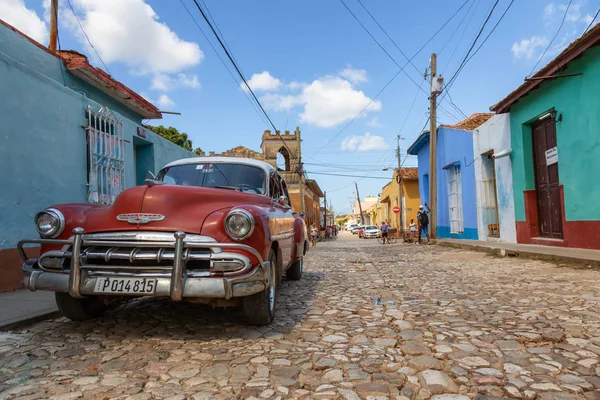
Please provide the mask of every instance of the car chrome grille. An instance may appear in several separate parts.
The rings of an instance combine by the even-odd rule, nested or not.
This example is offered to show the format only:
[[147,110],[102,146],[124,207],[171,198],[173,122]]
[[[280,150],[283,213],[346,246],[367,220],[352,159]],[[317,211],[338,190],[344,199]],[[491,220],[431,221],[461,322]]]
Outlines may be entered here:
[[[86,271],[90,276],[99,275],[160,276],[171,276],[175,255],[173,234],[165,232],[112,232],[114,233],[90,234],[84,235],[81,253],[81,269]],[[185,270],[188,276],[205,276],[236,272],[247,267],[249,260],[245,257],[236,253],[223,253],[219,247],[215,247],[216,242],[212,237],[196,235],[187,235],[184,241],[184,245],[192,246],[184,249],[182,256]],[[61,251],[50,251],[41,256],[39,260],[40,268],[47,271],[64,272],[68,274],[71,262],[71,245],[65,245]],[[202,247],[203,243],[211,247]]]

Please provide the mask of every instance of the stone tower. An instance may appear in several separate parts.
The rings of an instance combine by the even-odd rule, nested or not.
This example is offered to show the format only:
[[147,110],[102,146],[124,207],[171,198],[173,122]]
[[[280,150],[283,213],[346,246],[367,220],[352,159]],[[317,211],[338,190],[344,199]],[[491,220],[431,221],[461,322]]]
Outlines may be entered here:
[[261,147],[263,155],[265,161],[277,168],[277,155],[281,154],[285,161],[285,165],[284,170],[287,172],[295,172],[297,167],[299,148],[301,144],[299,127],[297,127],[294,133],[290,133],[287,129],[283,135],[279,135],[279,130],[276,134],[272,134],[270,130],[265,130],[262,137]]

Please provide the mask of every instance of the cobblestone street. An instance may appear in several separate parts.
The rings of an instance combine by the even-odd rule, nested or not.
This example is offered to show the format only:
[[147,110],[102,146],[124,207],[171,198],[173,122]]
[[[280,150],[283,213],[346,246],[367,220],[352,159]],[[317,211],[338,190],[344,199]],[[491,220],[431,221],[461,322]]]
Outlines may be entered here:
[[379,399],[428,399],[445,400],[509,398],[542,399],[600,399],[600,272],[585,268],[559,267],[553,264],[517,258],[497,258],[478,253],[433,246],[381,245],[375,240],[363,240],[344,233],[336,240],[318,244],[305,259],[305,271],[301,282],[284,281],[279,290],[276,323],[264,328],[245,327],[237,310],[212,309],[205,306],[149,299],[132,302],[107,314],[103,319],[84,323],[71,322],[63,318],[42,322],[19,331],[0,334],[0,399],[212,399],[246,398]]

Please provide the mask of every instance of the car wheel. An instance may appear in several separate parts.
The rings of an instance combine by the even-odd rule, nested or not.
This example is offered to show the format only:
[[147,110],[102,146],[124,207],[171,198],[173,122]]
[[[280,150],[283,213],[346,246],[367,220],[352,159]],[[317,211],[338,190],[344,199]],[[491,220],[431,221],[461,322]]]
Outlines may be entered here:
[[107,309],[107,307],[102,300],[102,298],[94,297],[80,299],[70,296],[69,293],[57,292],[56,291],[55,296],[56,303],[58,308],[63,315],[69,319],[75,321],[84,321],[101,317]]
[[244,297],[242,301],[242,308],[244,319],[249,325],[262,326],[270,324],[274,319],[276,299],[276,265],[277,259],[273,250],[270,250],[269,259],[271,267],[269,285],[262,291],[250,296]]
[[286,278],[290,280],[296,281],[301,279],[303,270],[303,257],[298,258],[287,271],[286,274]]

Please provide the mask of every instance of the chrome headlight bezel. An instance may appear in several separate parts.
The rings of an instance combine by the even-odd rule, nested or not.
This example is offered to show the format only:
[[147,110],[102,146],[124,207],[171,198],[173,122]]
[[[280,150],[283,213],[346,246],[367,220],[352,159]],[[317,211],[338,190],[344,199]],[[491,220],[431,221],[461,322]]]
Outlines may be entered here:
[[[43,238],[48,238],[52,239],[58,237],[64,231],[66,223],[64,215],[58,210],[54,208],[49,208],[37,213],[34,218],[36,229],[39,235]],[[45,231],[41,230],[38,221],[39,217],[45,214],[52,216],[56,221],[56,227],[49,231]]]
[[[225,218],[224,223],[224,227],[225,231],[230,238],[237,241],[241,241],[246,239],[251,236],[254,230],[255,226],[255,222],[254,218],[250,212],[244,209],[237,208],[230,211]],[[240,235],[232,231],[229,226],[228,221],[235,216],[241,216],[245,218],[250,225],[248,232],[243,235]]]

